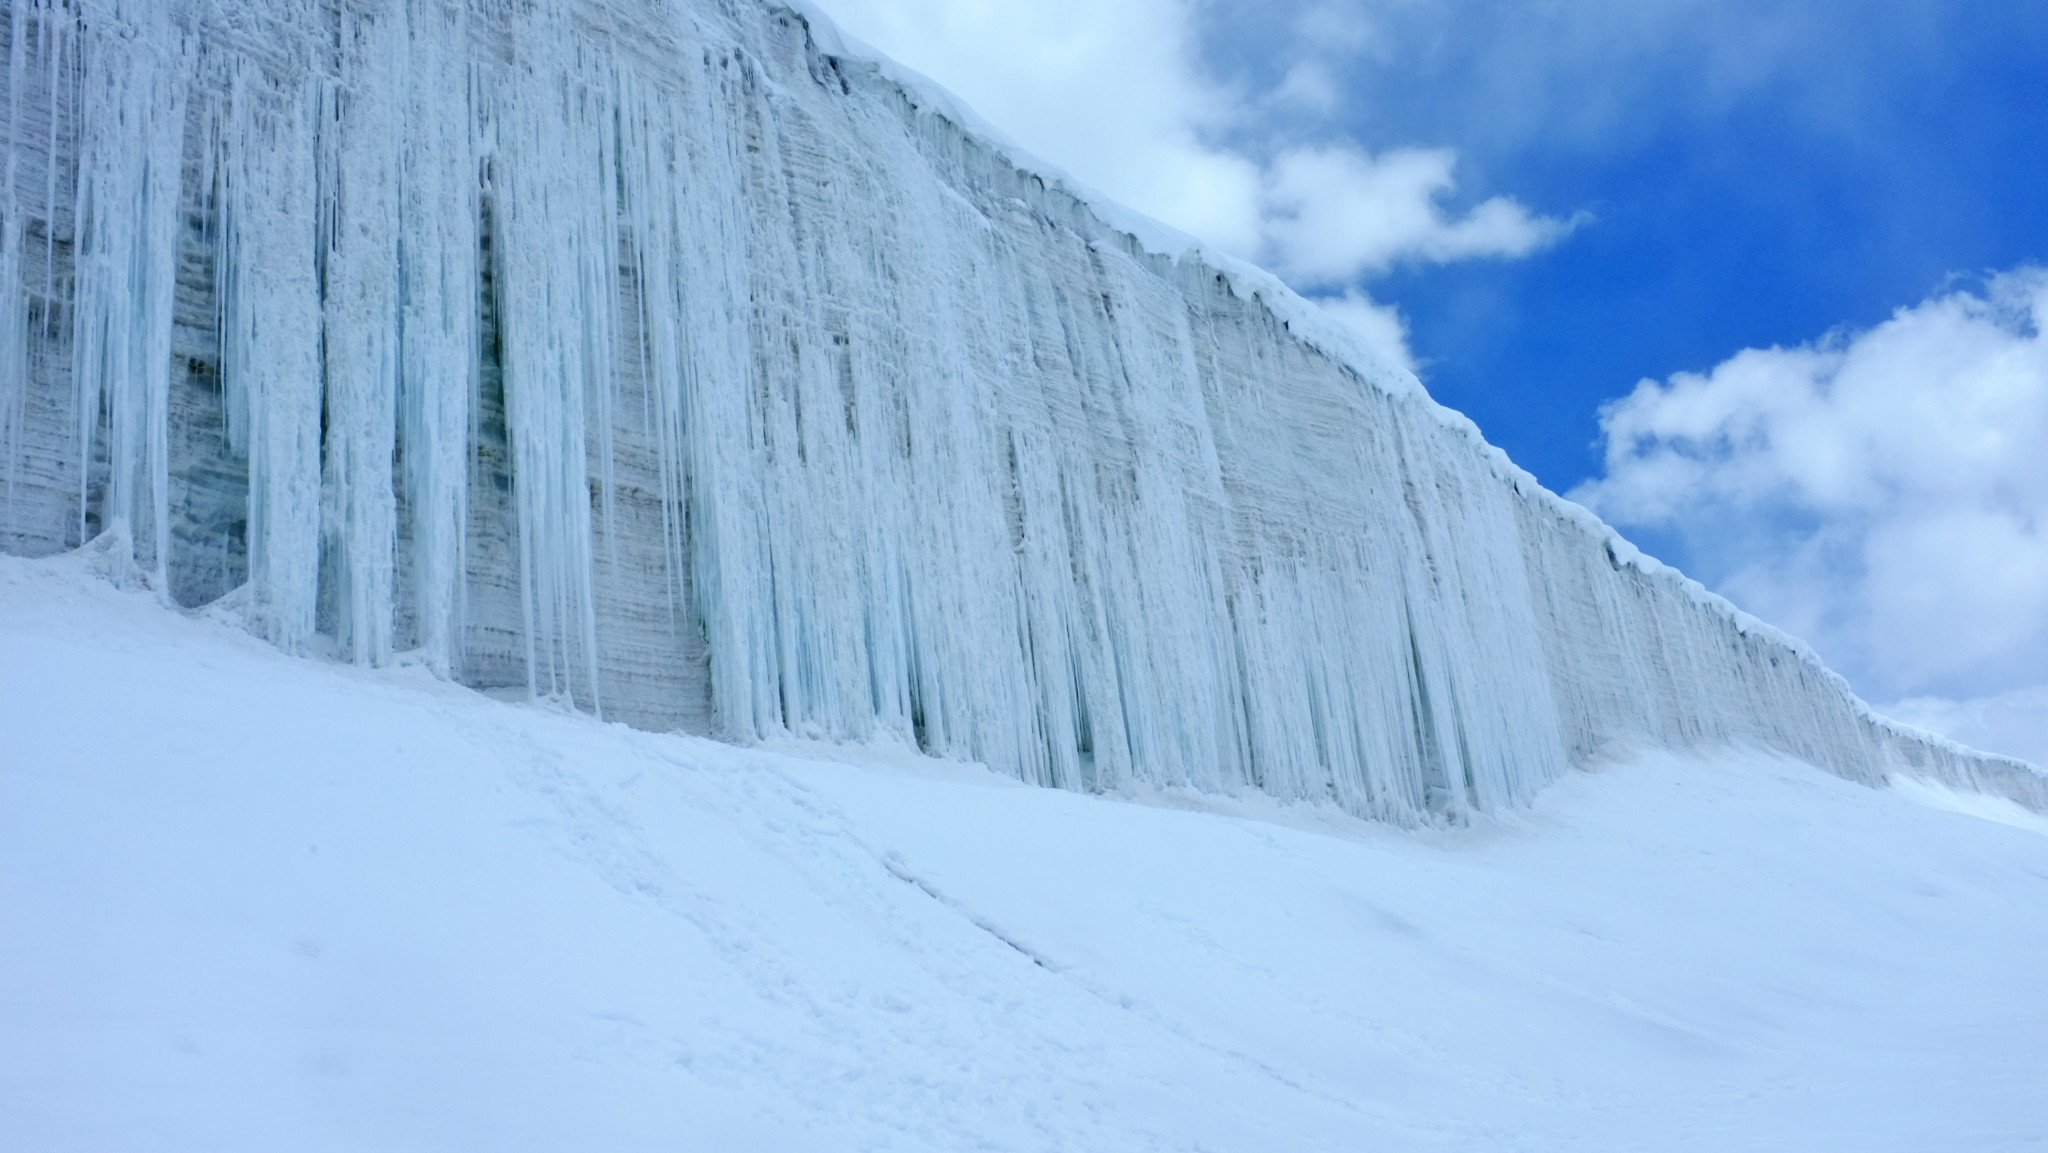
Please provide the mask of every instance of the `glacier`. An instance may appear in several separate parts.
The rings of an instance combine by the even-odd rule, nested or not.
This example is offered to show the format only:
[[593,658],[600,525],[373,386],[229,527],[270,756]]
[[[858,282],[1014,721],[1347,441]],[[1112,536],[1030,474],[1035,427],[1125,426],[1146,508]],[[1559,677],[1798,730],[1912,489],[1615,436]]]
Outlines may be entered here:
[[1038,784],[1081,790],[1165,787],[1332,802],[1356,816],[1440,823],[1522,803],[1571,766],[1640,747],[1761,746],[1872,784],[1899,772],[2048,809],[2048,777],[1876,717],[1808,650],[1639,553],[1585,512],[1545,491],[1457,417],[1273,280],[1106,204],[994,138],[942,94],[844,40],[816,13],[751,0],[0,0],[7,67],[0,128],[0,549],[34,557],[100,542],[120,576],[186,608],[215,604],[282,649],[378,665],[409,658],[463,684],[550,697],[611,720],[737,739],[895,737]]

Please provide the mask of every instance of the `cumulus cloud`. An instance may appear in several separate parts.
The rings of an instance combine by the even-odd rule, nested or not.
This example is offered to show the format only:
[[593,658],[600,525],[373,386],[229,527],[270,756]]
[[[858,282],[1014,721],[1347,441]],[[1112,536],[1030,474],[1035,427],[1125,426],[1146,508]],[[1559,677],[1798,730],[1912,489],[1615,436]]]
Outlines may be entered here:
[[[1045,0],[1031,4],[1000,4],[983,0],[824,0],[822,7],[852,33],[948,88],[1021,146],[1117,200],[1241,257],[1265,264],[1303,289],[1334,289],[1402,263],[1522,256],[1562,237],[1572,224],[1540,217],[1511,199],[1496,196],[1461,214],[1446,206],[1454,191],[1455,154],[1445,149],[1395,149],[1375,154],[1346,142],[1283,149],[1259,158],[1216,142],[1246,137],[1260,106],[1283,107],[1313,120],[1335,108],[1338,90],[1329,73],[1306,62],[1261,104],[1208,78],[1197,65],[1190,0]],[[1363,36],[1366,24],[1334,18]]]
[[1376,157],[1342,147],[1283,152],[1264,175],[1261,209],[1266,249],[1278,271],[1297,282],[1313,285],[1343,283],[1403,261],[1447,262],[1476,257],[1519,257],[1549,245],[1575,224],[1537,217],[1508,197],[1493,197],[1458,219],[1445,212],[1440,201],[1454,189],[1455,154],[1447,149],[1398,149]]
[[1340,295],[1315,298],[1317,304],[1357,333],[1391,364],[1418,375],[1420,368],[1408,345],[1406,321],[1395,307],[1378,303],[1356,289],[1350,289]]
[[1743,351],[1708,372],[1640,383],[1632,394],[1602,409],[1607,475],[1571,494],[1617,524],[1659,532],[1678,542],[1681,563],[1753,611],[1804,636],[1875,700],[1918,692],[1973,699],[2048,683],[2048,298],[2048,269],[2022,269],[1994,277],[1979,291],[1953,291],[1900,311],[1868,332],[1835,334],[1804,347]]

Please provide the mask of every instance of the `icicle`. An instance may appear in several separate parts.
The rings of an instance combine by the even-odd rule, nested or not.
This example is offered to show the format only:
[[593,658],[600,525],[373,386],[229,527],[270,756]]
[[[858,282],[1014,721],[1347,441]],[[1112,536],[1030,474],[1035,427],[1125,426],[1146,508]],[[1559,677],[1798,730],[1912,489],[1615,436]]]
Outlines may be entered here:
[[536,99],[507,87],[497,107],[502,237],[501,256],[505,386],[517,497],[521,580],[530,685],[538,694],[563,697],[600,711],[588,419],[593,406],[610,417],[601,393],[611,388],[618,249],[616,208],[617,166],[611,153],[610,78],[559,47],[573,36],[563,22],[538,14],[515,31],[539,73],[523,81],[546,96]]
[[322,91],[319,113],[324,371],[326,414],[322,514],[339,641],[358,663],[382,663],[392,656],[396,510],[393,474],[396,445],[399,299],[397,201],[402,123],[394,89],[406,68],[407,39],[402,5],[392,0],[361,10],[342,10],[338,77]]
[[426,0],[416,0],[411,6],[405,100],[406,144],[401,161],[400,239],[401,441],[410,518],[417,645],[432,668],[446,676],[458,669],[467,518],[467,429],[477,361],[478,191],[467,92],[468,67],[465,12]]
[[189,51],[163,8],[152,4],[113,3],[102,18],[133,37],[94,36],[81,45],[82,135],[77,182],[76,283],[73,328],[75,403],[84,460],[91,461],[99,412],[105,407],[111,464],[102,521],[132,564],[159,590],[166,588],[169,542],[167,419],[181,161]]
[[24,213],[19,190],[24,146],[24,84],[28,71],[27,4],[15,3],[7,11],[9,29],[5,112],[0,114],[0,470],[0,529],[19,522],[16,500],[27,443],[27,412],[29,388],[28,302],[23,283],[22,249],[26,241]]
[[247,64],[234,69],[226,131],[222,234],[223,376],[232,439],[239,436],[248,460],[249,615],[254,629],[288,651],[303,651],[315,636],[319,572],[322,402],[320,285],[315,261],[318,236],[314,141],[315,93],[306,84],[274,83],[260,68]]

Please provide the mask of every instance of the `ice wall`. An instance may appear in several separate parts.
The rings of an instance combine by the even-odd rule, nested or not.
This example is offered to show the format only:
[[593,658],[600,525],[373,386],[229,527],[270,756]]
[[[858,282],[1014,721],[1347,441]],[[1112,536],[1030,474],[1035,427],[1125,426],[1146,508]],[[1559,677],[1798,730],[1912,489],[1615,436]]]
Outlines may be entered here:
[[1148,783],[1332,800],[1362,815],[1412,822],[1511,804],[1608,746],[1756,742],[1870,781],[1902,768],[2048,807],[2040,773],[1878,722],[1807,653],[1633,551],[1531,481],[1406,379],[1304,328],[1302,305],[1268,280],[1192,253],[1157,253],[958,123],[960,117],[785,8],[746,0],[0,0],[6,71],[0,199],[0,548],[46,554],[108,533],[134,576],[188,607],[227,597],[256,631],[285,647],[378,664],[404,651],[471,685],[523,687],[620,720],[751,738],[787,732],[862,738],[879,729],[1046,784],[1085,789]]

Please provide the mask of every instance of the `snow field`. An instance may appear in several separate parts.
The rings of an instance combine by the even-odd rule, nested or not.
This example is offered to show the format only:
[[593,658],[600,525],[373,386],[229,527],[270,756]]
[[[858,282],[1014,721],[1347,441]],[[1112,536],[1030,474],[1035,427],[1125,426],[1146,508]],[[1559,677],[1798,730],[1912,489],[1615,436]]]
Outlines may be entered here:
[[[484,697],[410,667],[368,670],[287,657],[220,621],[184,616],[104,584],[80,556],[0,563],[0,1147],[37,1150],[1286,1149],[2021,1150],[2046,1141],[2048,827],[2036,813],[1924,784],[1875,790],[1766,754],[1644,755],[1565,777],[1524,810],[1453,829],[1399,831],[1318,806],[1171,789],[1104,798],[1044,789],[886,745],[737,748]],[[1973,805],[2007,824],[1944,810]]]

